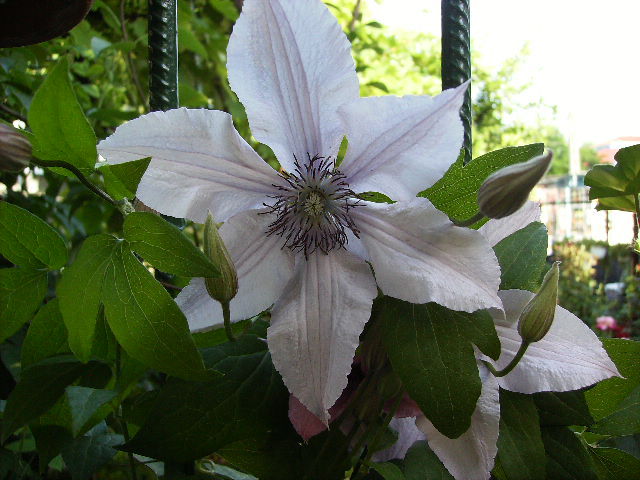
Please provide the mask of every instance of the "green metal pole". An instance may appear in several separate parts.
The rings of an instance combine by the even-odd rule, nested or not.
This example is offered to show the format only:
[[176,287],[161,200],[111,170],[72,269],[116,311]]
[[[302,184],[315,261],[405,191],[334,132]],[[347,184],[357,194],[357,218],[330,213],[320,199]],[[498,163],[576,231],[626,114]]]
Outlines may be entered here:
[[[441,0],[442,41],[442,53],[441,57],[442,77],[442,89],[456,87],[471,78],[470,26],[470,0]],[[469,162],[471,158],[471,147],[472,143],[471,132],[472,119],[471,110],[471,87],[466,94],[464,103],[461,110],[461,117],[464,127],[464,140],[465,162]]]
[[150,83],[150,111],[178,108],[178,70],[177,19],[177,0],[149,0],[149,23],[148,27],[149,39]]
[[[179,107],[178,92],[178,87],[177,0],[149,0],[148,32],[149,38],[149,62],[150,66],[149,85],[150,91],[149,102],[151,111],[161,110],[165,111]],[[186,463],[164,462],[164,479],[168,480],[181,479],[194,474],[194,462]],[[184,221],[180,219],[172,219],[163,217],[184,227]],[[156,272],[156,277],[163,276],[163,272]]]

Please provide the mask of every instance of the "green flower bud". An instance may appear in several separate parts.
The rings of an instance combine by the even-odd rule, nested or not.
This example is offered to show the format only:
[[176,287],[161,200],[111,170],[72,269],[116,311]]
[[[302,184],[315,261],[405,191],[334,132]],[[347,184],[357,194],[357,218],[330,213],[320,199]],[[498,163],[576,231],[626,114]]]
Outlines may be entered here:
[[13,172],[21,170],[28,166],[32,156],[32,148],[29,140],[16,129],[10,126],[4,124],[0,124],[0,170]]
[[518,332],[524,342],[533,343],[541,340],[548,332],[554,320],[557,303],[559,270],[559,262],[555,262],[546,274],[539,291],[529,302],[524,308],[520,315],[518,325]]
[[531,191],[546,172],[551,162],[553,154],[548,149],[547,152],[528,161],[508,166],[494,173],[488,177],[478,191],[478,201],[480,212],[489,218],[497,219],[511,215],[521,208],[527,200]]
[[208,213],[204,233],[204,250],[206,255],[218,268],[221,274],[219,278],[205,278],[205,284],[209,295],[220,303],[227,304],[234,298],[238,290],[238,281],[235,267],[228,251],[218,231],[218,228],[211,214],[212,213]]

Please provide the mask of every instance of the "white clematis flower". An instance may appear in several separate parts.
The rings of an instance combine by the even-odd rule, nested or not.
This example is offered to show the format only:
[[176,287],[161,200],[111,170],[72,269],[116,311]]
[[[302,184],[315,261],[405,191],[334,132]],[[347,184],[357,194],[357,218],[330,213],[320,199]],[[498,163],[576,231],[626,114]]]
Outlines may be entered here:
[[[620,375],[615,365],[609,358],[597,336],[577,316],[557,305],[555,320],[546,336],[540,341],[530,345],[524,356],[513,370],[504,377],[494,377],[480,360],[478,364],[482,381],[482,390],[468,431],[456,439],[450,439],[439,432],[425,416],[418,416],[413,424],[404,419],[393,424],[399,434],[398,446],[382,453],[379,459],[403,458],[410,446],[417,440],[426,439],[430,447],[456,480],[485,480],[489,478],[497,451],[500,415],[499,388],[526,394],[548,391],[561,392],[579,389],[592,385],[604,379]],[[521,311],[535,294],[521,290],[508,290],[499,292],[505,311],[491,310],[497,333],[501,343],[501,356],[495,364],[496,369],[501,370],[512,360],[520,345],[521,339],[517,331],[517,323]],[[529,202],[517,212],[506,218],[487,222],[480,230],[494,245],[504,238],[539,218],[539,205]],[[491,362],[489,358],[480,354],[478,359]]]
[[[490,246],[479,232],[456,227],[426,199],[414,196],[437,181],[457,158],[464,132],[458,115],[467,85],[446,91],[434,98],[426,96],[359,98],[359,86],[348,41],[333,16],[319,0],[246,0],[228,44],[229,82],[246,109],[253,136],[273,149],[285,173],[279,174],[267,165],[237,133],[228,114],[218,111],[181,109],[147,114],[118,128],[114,134],[99,144],[99,152],[112,164],[153,157],[136,193],[142,202],[162,213],[203,223],[209,209],[222,226],[219,231],[237,268],[239,291],[230,304],[232,321],[251,317],[274,304],[267,338],[273,361],[290,391],[326,425],[329,410],[345,387],[354,353],[377,292],[375,280],[384,293],[415,303],[435,301],[452,309],[468,311],[501,306],[497,293],[500,269]],[[221,307],[207,295],[203,279],[196,279],[176,298],[194,331],[222,323]],[[375,190],[401,202],[381,205],[360,201],[355,193]],[[349,150],[338,171],[334,161],[344,134],[349,138]]]

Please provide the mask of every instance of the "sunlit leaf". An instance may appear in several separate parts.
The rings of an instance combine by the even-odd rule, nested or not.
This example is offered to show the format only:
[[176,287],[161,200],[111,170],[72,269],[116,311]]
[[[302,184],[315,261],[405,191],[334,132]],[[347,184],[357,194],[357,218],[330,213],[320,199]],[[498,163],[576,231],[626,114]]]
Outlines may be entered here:
[[25,323],[30,320],[40,305],[47,292],[47,272],[16,267],[0,269],[0,320],[0,342],[11,336]]
[[67,59],[63,57],[50,72],[35,94],[28,113],[29,124],[35,136],[34,155],[42,160],[58,160],[70,163],[86,173],[92,172],[97,160],[96,137],[91,126],[85,116],[73,90],[69,77],[69,67]]
[[613,209],[635,211],[633,197],[640,194],[640,144],[619,149],[615,155],[616,165],[596,165],[587,173],[584,180],[586,186],[590,186],[589,199],[600,199],[598,209]]
[[42,307],[30,322],[30,325],[22,346],[21,353],[21,363],[23,369],[48,357],[70,352],[67,340],[67,331],[59,310],[58,299],[54,299]]
[[4,201],[0,201],[0,253],[9,261],[21,267],[59,269],[67,262],[67,249],[63,239],[58,232],[37,216],[24,209]]
[[179,308],[163,287],[158,283],[130,251],[126,242],[122,242],[116,247],[106,271],[102,292],[102,298],[108,323],[118,342],[130,356],[147,365],[169,374],[192,379],[204,379],[208,377],[200,355],[190,334],[186,318]]
[[85,362],[90,359],[94,340],[97,319],[101,301],[103,284],[107,269],[118,246],[119,240],[111,235],[101,234],[89,238],[85,241],[77,257],[71,266],[65,269],[57,289],[61,312],[69,334],[69,346],[78,358]]
[[162,271],[179,275],[193,277],[219,277],[219,272],[215,265],[177,228],[155,214],[143,212],[136,212],[127,216],[124,225],[124,236],[133,250],[139,254],[147,261]]
[[470,163],[464,166],[462,154],[439,181],[419,195],[428,198],[437,208],[453,218],[461,220],[470,218],[478,212],[477,193],[484,180],[491,174],[500,169],[513,164],[524,162],[543,153],[544,147],[542,143],[516,147],[509,147],[494,151],[473,159]]

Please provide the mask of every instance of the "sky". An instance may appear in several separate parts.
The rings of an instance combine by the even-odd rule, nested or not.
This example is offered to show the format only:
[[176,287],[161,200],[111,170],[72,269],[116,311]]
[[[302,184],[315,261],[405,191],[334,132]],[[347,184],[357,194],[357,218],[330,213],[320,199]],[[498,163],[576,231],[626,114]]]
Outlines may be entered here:
[[[557,114],[547,119],[580,144],[589,142],[597,144],[621,136],[640,136],[640,0],[471,0],[471,24],[472,50],[481,53],[482,64],[495,69],[505,60],[518,54],[526,43],[530,52],[522,66],[523,78],[532,79],[534,83],[523,100],[530,101],[542,100],[548,104],[557,106]],[[440,0],[366,0],[372,17],[393,29],[420,31],[440,35]]]

